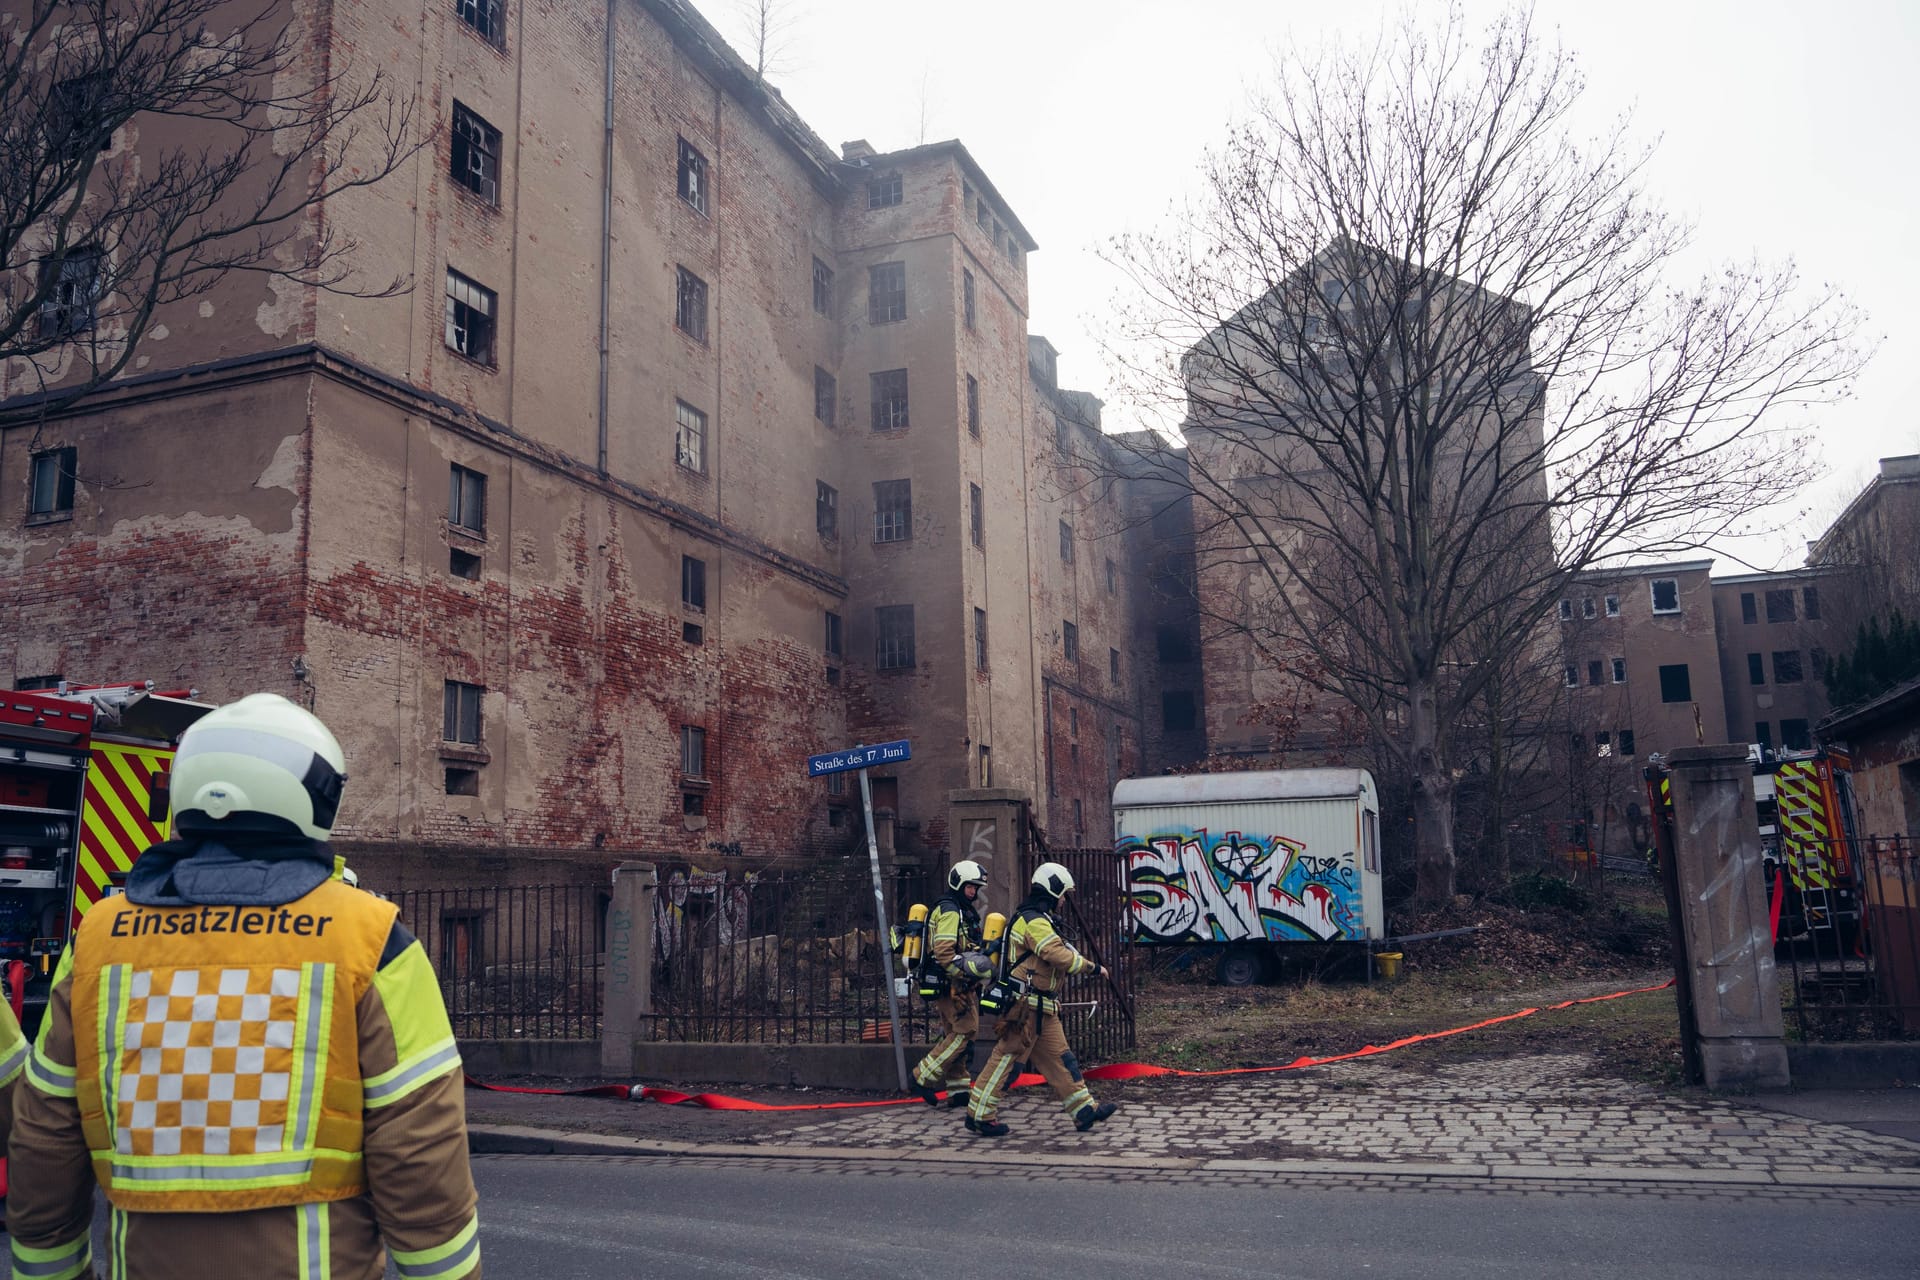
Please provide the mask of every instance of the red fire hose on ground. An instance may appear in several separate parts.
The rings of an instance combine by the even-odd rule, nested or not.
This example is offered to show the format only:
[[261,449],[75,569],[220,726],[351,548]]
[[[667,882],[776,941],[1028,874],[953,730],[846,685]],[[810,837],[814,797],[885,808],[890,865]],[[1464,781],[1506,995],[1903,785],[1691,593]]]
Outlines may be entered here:
[[[1288,1071],[1374,1056],[1420,1043],[1467,1033],[1540,1014],[1662,990],[1675,985],[1671,979],[1659,984],[1521,1010],[1460,1027],[1409,1036],[1381,1045],[1369,1045],[1351,1052],[1323,1057],[1302,1057],[1284,1064],[1202,1071],[1178,1069],[1142,1063],[1118,1063],[1088,1068],[1084,1074],[1088,1080],[1124,1080],[1163,1077],[1207,1078]],[[919,1104],[918,1096],[847,1102],[771,1104],[715,1093],[688,1093],[651,1086],[606,1084],[571,1089],[502,1086],[483,1083],[468,1075],[467,1086],[497,1092],[609,1098],[693,1106],[716,1110],[772,1112],[854,1109]],[[1044,1083],[1040,1075],[1027,1072],[1011,1081],[1011,1089]]]

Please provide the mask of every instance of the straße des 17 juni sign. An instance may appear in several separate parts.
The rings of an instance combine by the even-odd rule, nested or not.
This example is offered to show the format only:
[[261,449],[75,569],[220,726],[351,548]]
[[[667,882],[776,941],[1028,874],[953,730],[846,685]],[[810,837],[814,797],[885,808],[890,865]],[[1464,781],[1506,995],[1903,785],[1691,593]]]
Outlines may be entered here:
[[834,773],[905,761],[911,758],[909,740],[900,740],[810,756],[807,763],[809,777],[816,777]]

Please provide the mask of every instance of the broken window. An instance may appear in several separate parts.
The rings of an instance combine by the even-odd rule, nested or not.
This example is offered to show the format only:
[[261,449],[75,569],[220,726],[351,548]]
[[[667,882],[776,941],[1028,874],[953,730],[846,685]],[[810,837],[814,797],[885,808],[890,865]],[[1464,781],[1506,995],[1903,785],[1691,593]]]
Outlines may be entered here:
[[51,259],[43,261],[40,268],[40,286],[44,293],[37,314],[39,336],[44,339],[58,339],[89,331],[94,328],[100,287],[101,251],[96,247],[84,246],[71,249],[57,263]]
[[989,669],[987,631],[987,615],[984,609],[974,608],[974,642],[976,670],[984,673]]
[[490,204],[498,205],[502,133],[470,109],[456,100],[453,110],[450,171],[454,180]]
[[678,144],[678,193],[683,201],[704,215],[708,212],[708,163],[705,155],[685,139],[680,137]]
[[445,345],[467,359],[488,366],[495,365],[495,345],[497,294],[449,267],[446,285]]
[[984,547],[984,523],[983,492],[980,486],[969,483],[969,518],[970,536],[973,546]]
[[816,487],[816,530],[822,537],[831,538],[837,537],[837,489],[817,480]]
[[836,424],[837,383],[834,376],[819,366],[815,366],[814,375],[815,417],[823,424],[831,427]]
[[911,480],[901,479],[874,483],[874,542],[883,543],[909,540],[912,535],[912,513]]
[[873,325],[904,320],[907,314],[906,303],[905,262],[887,262],[869,267],[870,283],[869,320]]
[[966,377],[966,409],[967,423],[970,434],[977,438],[980,434],[980,401],[978,380],[969,373]]
[[819,257],[814,257],[812,271],[812,303],[814,311],[819,314],[826,315],[831,313],[832,305],[833,271]]
[[693,472],[705,473],[705,448],[707,433],[707,417],[705,413],[683,401],[676,400],[675,460],[679,466]]
[[501,0],[454,0],[455,13],[460,20],[494,45],[504,45],[504,6]]
[[908,372],[905,368],[874,373],[870,376],[871,391],[872,427],[874,431],[902,430],[909,426]]
[[878,670],[908,669],[915,666],[914,639],[914,607],[910,605],[879,606],[875,610],[875,665]]
[[681,595],[683,608],[693,612],[705,612],[707,599],[706,586],[706,565],[703,560],[683,554],[682,563],[682,586]]
[[705,281],[684,267],[677,267],[675,326],[696,341],[705,344],[707,340],[708,287]]
[[965,328],[971,332],[976,326],[976,292],[975,277],[970,270],[963,269],[963,318]]
[[1066,661],[1077,663],[1079,656],[1079,633],[1076,623],[1068,621],[1063,623],[1062,634],[1063,655]]
[[903,187],[901,175],[895,173],[870,180],[868,185],[869,209],[875,209],[896,206],[902,203],[903,195]]

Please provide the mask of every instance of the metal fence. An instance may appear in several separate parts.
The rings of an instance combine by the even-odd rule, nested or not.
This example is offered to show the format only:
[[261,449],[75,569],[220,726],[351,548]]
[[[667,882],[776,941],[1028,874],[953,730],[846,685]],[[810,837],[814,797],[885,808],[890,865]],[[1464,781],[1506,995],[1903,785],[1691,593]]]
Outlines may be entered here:
[[[880,947],[888,943],[876,937],[873,883],[868,869],[840,865],[811,869],[708,872],[663,866],[655,906],[652,1011],[640,1019],[651,1039],[716,1043],[849,1043],[890,1041],[891,1029]],[[900,869],[888,875],[884,888],[890,925],[903,923],[908,905],[931,901],[928,878],[916,869]],[[930,1009],[911,995],[899,1001],[904,1041],[928,1040]]]
[[546,885],[405,891],[394,895],[401,921],[419,938],[435,967],[456,1037],[467,1039],[591,1039],[600,1036],[607,890],[593,885]]
[[1806,1042],[1920,1037],[1920,845],[1904,837],[1871,837],[1859,840],[1789,841],[1767,867],[1769,902],[1777,916],[1776,949],[1789,1033]]
[[1068,868],[1077,888],[1066,897],[1061,927],[1068,940],[1084,953],[1110,970],[1108,978],[1075,978],[1063,1005],[1062,1022],[1077,1056],[1088,1062],[1112,1061],[1135,1048],[1134,976],[1137,960],[1126,934],[1126,861],[1110,847],[1044,851],[1023,850],[1020,883],[1025,885],[1040,862],[1055,861]]

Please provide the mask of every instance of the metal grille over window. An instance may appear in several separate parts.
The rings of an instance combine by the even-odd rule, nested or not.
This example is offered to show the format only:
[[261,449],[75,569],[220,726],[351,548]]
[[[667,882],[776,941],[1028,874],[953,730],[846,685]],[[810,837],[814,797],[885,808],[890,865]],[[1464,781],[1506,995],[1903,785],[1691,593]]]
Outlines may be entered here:
[[707,419],[704,413],[683,401],[676,401],[675,459],[679,466],[697,473],[704,473]]
[[490,204],[497,205],[500,168],[501,133],[481,117],[457,101],[454,105],[452,128],[451,173],[454,179]]
[[494,364],[494,339],[497,299],[493,291],[449,268],[447,273],[446,296],[445,345],[470,360],[489,365]]
[[912,533],[911,480],[893,480],[874,483],[874,542],[881,543],[910,540]]
[[908,669],[915,665],[914,644],[914,607],[910,605],[882,606],[875,609],[875,665],[878,670]]

